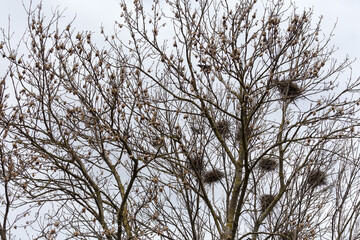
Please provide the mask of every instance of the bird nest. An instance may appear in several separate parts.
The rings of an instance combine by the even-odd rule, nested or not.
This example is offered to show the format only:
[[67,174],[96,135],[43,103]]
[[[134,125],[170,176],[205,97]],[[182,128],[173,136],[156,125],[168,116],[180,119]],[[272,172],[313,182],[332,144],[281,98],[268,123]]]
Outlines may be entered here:
[[265,194],[260,197],[261,209],[263,211],[265,211],[269,206],[272,202],[274,200],[275,196],[271,194]]
[[230,128],[231,124],[230,121],[226,120],[221,120],[217,122],[216,123],[216,127],[219,132],[222,136],[229,136],[230,132]]
[[316,187],[324,185],[326,185],[326,174],[325,172],[318,169],[316,170],[314,170],[309,173],[306,180],[307,184],[311,186]]
[[152,138],[152,142],[151,143],[155,148],[159,148],[163,146],[165,143],[164,137],[156,136]]
[[302,90],[297,84],[292,81],[288,80],[284,81],[276,81],[275,84],[276,85],[278,90],[282,96],[283,96],[287,99],[289,99],[293,100],[298,97],[302,94]]
[[200,154],[196,153],[192,154],[188,157],[187,167],[192,170],[200,173],[204,171],[205,166],[203,158]]
[[277,161],[269,157],[264,157],[266,158],[262,158],[259,162],[258,165],[262,170],[267,171],[272,171],[276,169],[277,165]]
[[213,169],[215,170],[208,171],[204,173],[203,179],[204,183],[210,184],[215,183],[219,181],[225,176],[223,172],[217,169]]

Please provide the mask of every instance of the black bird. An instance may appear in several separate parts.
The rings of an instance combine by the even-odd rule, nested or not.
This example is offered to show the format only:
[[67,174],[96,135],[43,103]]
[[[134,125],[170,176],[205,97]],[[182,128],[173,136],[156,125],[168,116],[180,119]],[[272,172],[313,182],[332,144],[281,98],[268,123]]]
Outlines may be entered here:
[[209,65],[203,64],[199,64],[196,66],[199,66],[202,72],[207,73],[209,73],[211,70],[211,66]]

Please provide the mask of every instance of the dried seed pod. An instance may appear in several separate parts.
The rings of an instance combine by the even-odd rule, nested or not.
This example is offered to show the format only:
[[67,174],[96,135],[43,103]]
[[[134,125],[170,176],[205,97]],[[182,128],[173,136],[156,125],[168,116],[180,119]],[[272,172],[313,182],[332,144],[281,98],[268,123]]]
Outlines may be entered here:
[[160,216],[160,212],[156,210],[152,216],[151,215],[152,220],[158,220],[159,216]]
[[308,185],[315,187],[316,187],[327,184],[326,183],[326,174],[325,172],[318,169],[314,170],[312,170],[308,175],[306,181]]
[[263,158],[259,161],[258,166],[263,170],[268,171],[272,171],[276,169],[277,165],[277,161],[269,157],[264,157],[266,158]]
[[224,173],[221,171],[217,169],[213,169],[215,170],[208,171],[204,174],[203,179],[204,183],[211,184],[211,183],[215,183],[219,181],[224,177]]
[[275,196],[271,194],[265,194],[260,197],[261,209],[263,211],[265,211],[269,206],[273,200],[274,200]]

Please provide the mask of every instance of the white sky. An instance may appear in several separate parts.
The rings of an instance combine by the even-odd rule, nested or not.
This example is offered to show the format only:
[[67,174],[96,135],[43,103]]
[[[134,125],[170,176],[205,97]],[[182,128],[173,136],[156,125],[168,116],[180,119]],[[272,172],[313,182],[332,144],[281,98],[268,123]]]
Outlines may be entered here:
[[335,46],[339,48],[335,56],[339,58],[339,60],[343,59],[348,54],[353,59],[358,59],[352,64],[353,76],[357,78],[360,74],[360,68],[358,67],[360,62],[360,30],[359,26],[360,20],[360,0],[295,0],[296,5],[303,7],[314,6],[314,15],[319,16],[323,15],[324,18],[322,28],[325,33],[329,33],[336,22],[337,22],[336,28],[334,32],[335,35],[332,42]]

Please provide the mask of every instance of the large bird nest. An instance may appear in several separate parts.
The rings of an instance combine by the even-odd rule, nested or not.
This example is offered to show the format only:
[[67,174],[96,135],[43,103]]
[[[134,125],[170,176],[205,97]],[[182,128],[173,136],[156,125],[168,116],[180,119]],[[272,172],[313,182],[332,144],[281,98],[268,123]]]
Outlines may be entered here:
[[278,90],[282,96],[286,99],[288,99],[293,100],[301,95],[303,91],[297,84],[290,80],[286,80],[282,81],[275,81],[275,84]]
[[202,173],[204,170],[205,166],[203,158],[201,155],[202,154],[194,153],[188,157],[187,167],[195,172]]
[[215,170],[208,171],[204,173],[203,179],[204,183],[210,184],[215,183],[219,181],[224,177],[224,173],[221,171],[217,169],[213,169]]
[[230,121],[226,120],[221,120],[217,122],[216,123],[216,127],[219,133],[224,137],[229,136],[230,134],[230,128],[231,124]]
[[263,158],[259,161],[258,165],[262,170],[267,171],[272,171],[276,169],[277,165],[277,161],[269,157],[265,157]]
[[308,175],[306,180],[307,184],[311,186],[316,187],[324,185],[326,185],[326,173],[323,171],[319,169],[315,169],[317,170],[312,170]]
[[272,202],[274,200],[275,196],[271,194],[265,194],[260,197],[261,209],[263,211],[265,211],[269,206]]

